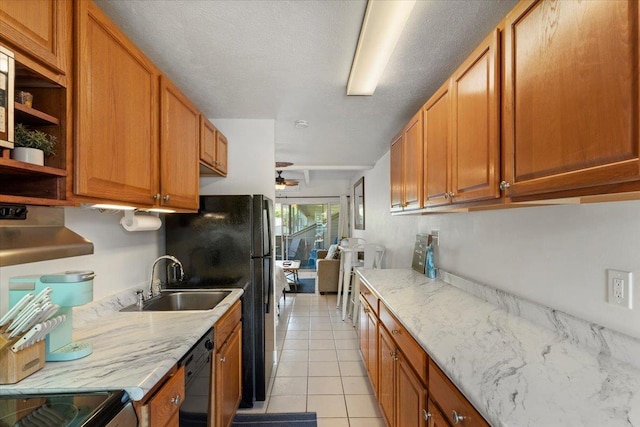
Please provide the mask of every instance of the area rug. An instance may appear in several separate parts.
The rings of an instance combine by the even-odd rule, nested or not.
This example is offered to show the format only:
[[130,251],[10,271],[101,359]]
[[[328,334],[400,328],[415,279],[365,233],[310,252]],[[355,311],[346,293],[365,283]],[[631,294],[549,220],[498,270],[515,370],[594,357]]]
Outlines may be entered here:
[[303,413],[284,413],[262,414],[236,414],[231,425],[233,427],[313,427],[317,427],[317,416],[315,412],[307,412]]
[[290,290],[287,290],[286,293],[315,293],[315,278],[302,278],[297,280],[297,284],[289,284]]

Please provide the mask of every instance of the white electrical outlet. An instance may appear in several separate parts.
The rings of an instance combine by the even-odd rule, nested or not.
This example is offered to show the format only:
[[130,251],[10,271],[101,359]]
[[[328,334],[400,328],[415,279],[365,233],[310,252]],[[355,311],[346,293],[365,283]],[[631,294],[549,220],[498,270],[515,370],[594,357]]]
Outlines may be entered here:
[[632,309],[632,273],[628,272],[610,269],[607,269],[607,278],[608,302],[611,304],[630,309]]

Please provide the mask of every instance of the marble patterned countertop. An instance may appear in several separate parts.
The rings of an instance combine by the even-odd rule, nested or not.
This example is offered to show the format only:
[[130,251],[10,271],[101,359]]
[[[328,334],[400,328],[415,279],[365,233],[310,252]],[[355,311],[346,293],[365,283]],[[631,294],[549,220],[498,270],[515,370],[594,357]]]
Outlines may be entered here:
[[128,290],[108,298],[74,309],[73,318],[74,325],[73,340],[92,343],[93,351],[89,356],[72,361],[60,362],[47,362],[44,368],[13,385],[0,385],[0,395],[102,391],[107,390],[125,390],[133,400],[140,400],[183,356],[243,294],[243,289],[232,289],[230,293],[214,310],[200,311],[152,312],[118,312],[124,307],[135,302],[134,290]]
[[396,316],[432,358],[492,426],[640,426],[640,342],[571,316],[518,298],[487,286],[476,284],[446,273],[441,276],[447,281],[430,279],[410,269],[359,269],[358,274]]

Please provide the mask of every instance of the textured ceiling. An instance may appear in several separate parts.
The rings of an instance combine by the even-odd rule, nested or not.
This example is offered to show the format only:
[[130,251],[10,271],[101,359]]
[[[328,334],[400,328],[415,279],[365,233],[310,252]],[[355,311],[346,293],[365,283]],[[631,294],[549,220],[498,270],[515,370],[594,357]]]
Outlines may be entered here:
[[[370,97],[346,97],[346,85],[366,5],[364,0],[336,1],[198,0],[95,0],[99,6],[182,90],[210,118],[258,118],[275,120],[275,160],[293,162],[299,165],[373,165],[388,149],[391,138],[515,4],[515,0],[418,0],[374,95]],[[294,121],[298,119],[309,120],[308,129],[295,129]]]

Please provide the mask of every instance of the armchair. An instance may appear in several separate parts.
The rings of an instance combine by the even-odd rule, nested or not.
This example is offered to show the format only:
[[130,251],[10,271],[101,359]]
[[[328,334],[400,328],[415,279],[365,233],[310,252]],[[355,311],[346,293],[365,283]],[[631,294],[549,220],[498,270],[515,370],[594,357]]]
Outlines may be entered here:
[[317,266],[317,284],[318,292],[322,294],[327,293],[337,293],[338,289],[339,270],[340,264],[340,259],[325,259],[327,252],[326,250],[319,250],[317,253],[318,259],[316,264]]

